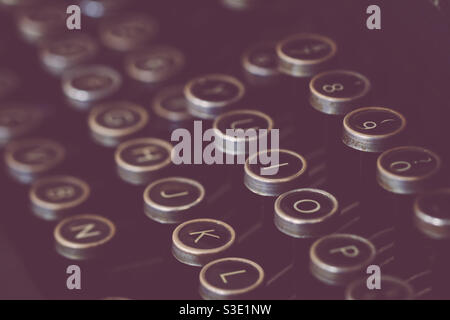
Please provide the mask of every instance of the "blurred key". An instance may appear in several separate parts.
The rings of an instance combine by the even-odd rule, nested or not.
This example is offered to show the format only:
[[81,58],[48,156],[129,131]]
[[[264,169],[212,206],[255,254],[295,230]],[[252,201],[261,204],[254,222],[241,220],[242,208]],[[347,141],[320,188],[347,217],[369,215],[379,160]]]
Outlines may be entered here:
[[209,74],[203,76],[197,77],[189,81],[184,88],[184,92],[185,96],[188,101],[188,111],[194,116],[204,119],[211,119],[227,111],[236,106],[242,99],[245,93],[245,88],[241,81],[231,76],[223,74]]
[[368,289],[367,284],[367,278],[363,278],[350,283],[346,289],[345,298],[348,300],[410,300],[414,299],[414,292],[412,287],[407,282],[395,277],[386,275],[387,276],[381,276],[380,284],[381,288]]
[[329,67],[337,52],[337,46],[335,42],[329,38],[321,35],[308,33],[302,33],[289,36],[283,39],[277,44],[276,49],[279,61],[279,70],[283,73],[295,77],[309,77]]
[[33,213],[37,216],[45,220],[53,221],[54,220],[59,220],[68,216],[76,211],[80,211],[83,206],[89,198],[91,192],[89,184],[77,177],[65,175],[66,176],[51,176],[39,179],[35,182],[33,184],[29,192],[29,197]]
[[181,224],[173,231],[172,240],[172,253],[177,260],[185,264],[196,266],[202,266],[213,260],[223,257],[228,252],[235,242],[235,230],[228,224],[219,220],[202,218],[204,219],[196,219],[187,221]]
[[73,67],[91,62],[97,56],[99,49],[97,42],[88,34],[80,33],[82,34],[71,33],[58,38],[47,41],[42,44],[39,49],[39,55],[41,62],[46,70],[50,73],[57,76],[61,75],[66,70]]
[[30,133],[41,125],[45,117],[44,111],[39,107],[31,104],[10,102],[11,103],[4,103],[0,104],[0,147],[12,140],[23,136]]
[[121,9],[124,9],[127,5],[131,4],[135,0],[81,0],[79,4],[83,14],[89,17],[94,18],[99,18],[110,15],[115,13],[119,13]]
[[264,281],[264,271],[258,264],[248,259],[231,257],[233,258],[224,258],[212,261],[203,267],[200,273],[200,287],[199,289],[201,297],[206,300],[223,300],[246,299],[254,299],[258,297]]
[[183,68],[185,64],[185,58],[183,53],[177,48],[169,46],[158,45],[144,48],[138,51],[128,54],[125,58],[125,69],[128,76],[140,85],[152,87],[166,83],[180,72]]
[[49,173],[58,166],[60,165],[65,158],[66,152],[64,147],[59,143],[52,140],[36,138],[30,138],[16,141],[9,143],[6,147],[4,155],[6,166],[11,177],[19,182],[27,184],[32,182],[43,175]]
[[205,189],[202,184],[192,179],[177,177],[169,177],[154,181],[145,189],[143,197],[144,199],[144,210],[146,215],[151,219],[163,224],[170,224],[179,223],[194,218],[201,213],[204,208]]
[[135,13],[133,14],[123,14],[102,20],[99,27],[99,36],[101,41],[104,46],[110,49],[121,52],[129,52],[138,49],[154,39],[158,33],[159,27],[157,21],[153,18],[143,13]]
[[266,86],[275,84],[280,81],[281,76],[278,67],[278,60],[275,49],[275,43],[269,42],[255,44],[247,49],[243,54],[241,58],[241,62],[246,80],[251,84],[257,86]]
[[90,66],[81,66],[64,72],[62,78],[62,89],[68,103],[77,109],[84,110],[88,108],[94,103],[108,98],[112,98],[115,93],[116,95],[122,84],[122,78],[119,72],[110,67],[101,65],[92,65]]
[[115,154],[115,161],[118,175],[125,181],[132,184],[139,185],[145,184],[158,177],[171,165],[171,158],[172,148],[171,144],[163,140],[152,138],[136,138],[138,139],[129,140],[122,143],[117,147]]
[[41,5],[27,8],[20,12],[17,18],[17,26],[23,38],[28,42],[35,43],[44,39],[48,39],[49,37],[54,36],[67,30],[66,25],[66,20],[67,16],[66,11],[66,6],[59,4],[49,4],[45,5]]
[[95,106],[89,113],[88,122],[92,137],[94,141],[101,145],[109,147],[116,147],[118,144],[142,131],[147,125],[149,120],[149,116],[146,110],[141,106],[125,100],[112,100]]
[[101,257],[111,248],[111,243],[116,233],[116,226],[108,219],[99,215],[87,214],[83,214],[70,217],[63,220],[55,227],[54,236],[56,249],[59,254],[71,260],[83,260]]

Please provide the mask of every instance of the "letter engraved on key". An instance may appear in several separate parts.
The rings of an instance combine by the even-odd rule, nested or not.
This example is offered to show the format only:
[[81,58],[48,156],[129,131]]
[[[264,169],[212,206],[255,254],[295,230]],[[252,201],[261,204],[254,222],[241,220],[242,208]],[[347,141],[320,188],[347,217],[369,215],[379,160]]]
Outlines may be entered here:
[[279,168],[290,164],[288,163],[281,163],[283,164],[278,164],[267,167],[265,167],[261,168],[261,171],[266,170],[270,170],[275,168]]
[[47,190],[46,195],[49,199],[53,201],[57,201],[63,199],[67,199],[73,197],[75,193],[75,189],[71,186],[60,186],[62,187],[58,187]]
[[144,146],[146,147],[137,148],[132,150],[132,154],[135,155],[140,155],[142,156],[135,158],[136,162],[140,163],[157,160],[162,158],[162,155],[155,146]]
[[357,247],[353,245],[349,245],[351,246],[347,246],[333,249],[329,251],[329,253],[334,254],[339,252],[343,254],[345,257],[354,258],[358,256],[359,255],[359,251]]
[[[294,206],[293,206],[295,210],[301,213],[313,213],[319,211],[321,207],[320,203],[315,200],[309,199],[303,199],[294,203]],[[310,203],[314,204],[315,207],[311,209],[308,210],[302,209],[298,206],[303,203]]]
[[220,274],[220,276],[222,280],[225,284],[229,282],[227,280],[226,277],[233,275],[241,274],[246,272],[247,271],[243,269],[241,270],[236,271]]
[[82,239],[96,236],[100,234],[100,231],[90,231],[92,230],[96,227],[95,223],[90,223],[88,224],[80,225],[71,227],[70,230],[73,231],[77,231],[82,230],[74,237],[77,239]]
[[399,172],[403,172],[408,171],[412,167],[410,163],[406,161],[396,161],[390,164],[390,168],[394,171]]
[[220,239],[220,236],[213,234],[209,233],[216,231],[213,229],[209,229],[211,230],[206,230],[194,232],[190,232],[189,235],[200,235],[193,241],[196,243],[204,236],[208,236],[213,237],[219,239]]
[[118,127],[122,126],[126,124],[132,123],[134,119],[134,114],[127,110],[112,110],[107,112],[104,116],[104,120],[106,124],[112,127]]
[[49,160],[50,156],[45,150],[45,149],[37,147],[35,149],[25,153],[24,157],[25,161],[30,162],[38,162],[40,163]]
[[204,90],[204,94],[209,95],[218,95],[222,96],[226,95],[227,91],[225,85],[223,84],[218,84],[212,88],[206,89]]
[[160,192],[160,195],[164,198],[170,199],[171,198],[179,197],[184,196],[189,194],[189,192],[188,191],[184,191],[176,193],[169,194],[164,190]]

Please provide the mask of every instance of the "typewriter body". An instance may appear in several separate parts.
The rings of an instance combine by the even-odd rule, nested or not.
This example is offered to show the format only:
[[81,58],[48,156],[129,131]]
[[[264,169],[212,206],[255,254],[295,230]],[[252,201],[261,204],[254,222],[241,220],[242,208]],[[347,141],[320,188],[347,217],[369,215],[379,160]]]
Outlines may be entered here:
[[[117,0],[48,1],[0,0],[0,149],[2,157],[0,209],[0,299],[450,299],[449,254],[450,197],[449,144],[450,56],[448,3],[444,1],[206,0],[123,1]],[[262,175],[272,164],[254,162],[247,145],[250,139],[227,136],[228,129],[266,129],[269,143],[278,129],[279,147],[257,151],[276,157],[275,174]],[[174,149],[183,134],[191,134],[192,149],[179,155],[179,165],[173,162]],[[217,159],[245,159],[235,164],[206,163],[207,148],[215,147]],[[79,7],[81,11],[81,29],[68,30],[69,18]],[[379,9],[380,29],[367,27],[373,4]],[[215,138],[204,139],[207,128]]]

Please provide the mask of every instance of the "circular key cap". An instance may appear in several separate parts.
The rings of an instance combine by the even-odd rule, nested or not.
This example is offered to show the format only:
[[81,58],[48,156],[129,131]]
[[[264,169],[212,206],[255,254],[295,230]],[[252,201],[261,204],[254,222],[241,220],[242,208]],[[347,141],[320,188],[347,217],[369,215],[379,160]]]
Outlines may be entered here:
[[353,71],[345,70],[334,70],[324,72],[317,75],[311,80],[309,85],[310,91],[310,102],[313,107],[320,112],[332,115],[344,115],[362,104],[370,91],[371,84],[368,78],[361,74]]
[[221,2],[225,7],[229,9],[241,11],[242,10],[247,10],[255,8],[262,1],[258,0],[221,0]]
[[170,177],[155,181],[148,186],[144,192],[144,210],[146,215],[150,218],[160,223],[169,224],[179,223],[188,219],[199,212],[205,196],[205,188],[198,182],[191,179],[179,177]]
[[180,224],[173,232],[172,237],[172,252],[175,258],[179,261],[186,264],[196,266],[202,266],[211,261],[221,257],[228,251],[235,241],[235,231],[231,226],[224,222],[213,219],[193,219]]
[[414,297],[414,293],[413,289],[409,283],[398,278],[390,276],[381,276],[381,289],[374,289],[370,290],[367,286],[367,278],[363,278],[355,281],[350,284],[346,289],[345,296],[347,300],[412,300]]
[[185,64],[185,58],[183,53],[179,49],[169,46],[161,46],[154,46],[142,49],[136,52],[128,54],[125,59],[125,69],[129,77],[141,83],[152,85],[157,85],[169,80],[181,71]]
[[19,76],[14,72],[10,70],[6,69],[0,69],[0,100],[2,100],[6,98],[19,88],[20,82]]
[[277,82],[280,78],[280,73],[278,69],[278,59],[275,48],[275,43],[266,42],[268,43],[259,43],[252,46],[245,51],[241,58],[241,62],[247,81],[253,85],[268,85]]
[[67,30],[66,23],[67,16],[66,11],[67,6],[59,4],[52,4],[48,5],[40,5],[25,9],[18,15],[17,22],[17,26],[23,38],[27,41],[34,43],[36,42]]
[[54,75],[61,75],[66,70],[75,66],[89,62],[93,60],[97,54],[99,50],[98,44],[96,42],[89,34],[69,34],[54,40],[48,41],[41,46],[39,52],[39,56],[42,63],[48,72]]
[[63,73],[62,80],[62,89],[68,100],[71,105],[80,109],[86,109],[94,102],[104,99],[109,98],[119,90],[122,84],[122,77],[117,71],[109,67],[100,65],[93,65],[91,66],[84,66],[69,70]]
[[346,115],[343,122],[343,133],[342,142],[351,148],[365,152],[373,152],[375,153],[382,152],[394,146],[399,144],[405,133],[406,121],[405,117],[400,113],[391,109],[380,107],[365,107],[354,110]]
[[168,121],[173,122],[181,122],[186,121],[192,119],[191,115],[188,111],[188,103],[184,95],[183,90],[184,86],[180,86],[171,86],[164,88],[157,92],[154,98],[153,98],[151,106],[154,113],[159,117]]
[[0,147],[4,145],[13,139],[24,136],[32,131],[42,123],[44,119],[44,112],[35,106],[21,103],[4,103],[0,105]]
[[[298,153],[289,150],[279,149],[274,150],[270,149],[268,155],[267,151],[261,151],[252,155],[246,160],[244,182],[245,186],[251,191],[259,195],[268,196],[277,196],[289,190],[306,184],[308,180],[306,159]],[[268,157],[276,163],[262,164],[261,156],[263,161]]]
[[279,70],[283,73],[295,77],[309,77],[323,70],[329,66],[337,51],[337,44],[331,39],[322,35],[306,33],[301,33],[290,36],[284,39],[277,44],[276,49],[279,61]]
[[43,1],[41,0],[0,0],[0,5],[3,6],[8,9],[16,9],[36,4]]
[[52,221],[61,219],[77,210],[86,202],[90,195],[90,187],[86,182],[76,177],[70,176],[52,176],[39,179],[32,185],[29,194],[33,213],[43,219]]
[[273,119],[261,111],[246,109],[242,110],[229,111],[217,117],[213,124],[214,133],[215,137],[214,142],[216,146],[221,152],[234,155],[239,154],[244,154],[255,153],[260,144],[259,140],[265,139],[267,145],[268,136],[273,128]]
[[55,246],[58,253],[66,258],[74,260],[83,260],[95,258],[104,254],[110,245],[113,238],[116,232],[116,226],[108,219],[99,215],[83,214],[69,217],[61,221],[56,227],[54,231]]
[[113,14],[113,13],[117,13],[122,9],[128,5],[133,3],[133,0],[81,0],[79,4],[82,12],[85,15],[92,18],[98,18]]
[[96,142],[104,146],[114,147],[128,138],[142,130],[148,123],[149,117],[147,111],[141,106],[125,100],[119,100],[117,101],[111,101],[102,103],[94,107],[91,111],[88,118],[88,124],[91,131],[91,135]]
[[230,257],[216,260],[209,263],[202,268],[199,276],[200,284],[199,292],[202,298],[206,300],[220,300],[247,299],[256,297],[262,286],[265,277],[263,269],[256,263],[250,260],[242,258]]
[[289,191],[279,196],[275,202],[275,212],[274,221],[277,228],[282,232],[294,238],[306,238],[322,236],[333,231],[336,227],[336,220],[339,215],[339,208],[337,199],[331,194],[325,191],[317,189],[305,188]]
[[245,92],[245,87],[239,80],[231,76],[223,74],[209,74],[192,79],[186,85],[184,91],[185,96],[188,101],[188,109],[191,114],[199,118],[206,119],[211,119],[235,106],[244,96]]
[[440,189],[423,194],[416,198],[413,206],[414,210],[414,223],[418,230],[428,237],[434,239],[450,239],[450,188],[446,188],[444,189]]
[[172,145],[164,140],[153,138],[136,138],[138,139],[129,140],[122,143],[118,146],[115,155],[115,159],[118,175],[125,181],[132,184],[140,185],[148,183],[148,182],[161,174],[161,171],[170,166],[171,162]]
[[441,164],[441,160],[439,156],[433,152],[422,147],[410,146],[403,146],[390,149],[381,154],[377,160],[377,183],[386,190],[393,193],[400,194],[412,194],[421,192],[433,186],[438,181]]
[[373,244],[368,240],[360,236],[349,234],[333,234],[321,238],[312,245],[310,251],[310,268],[311,272],[318,280],[331,285],[344,285],[353,279],[361,277],[366,275],[366,267],[372,263],[376,254],[376,250]]
[[147,15],[139,13],[140,14],[132,14],[118,15],[105,20],[100,24],[99,31],[100,39],[104,46],[110,49],[122,52],[127,52],[135,50],[141,47],[155,38],[159,29],[157,21],[151,17]]
[[46,139],[33,138],[10,142],[6,147],[4,156],[8,172],[13,178],[22,183],[29,183],[43,175],[48,173],[62,163],[65,157],[65,149],[61,144],[55,141]]

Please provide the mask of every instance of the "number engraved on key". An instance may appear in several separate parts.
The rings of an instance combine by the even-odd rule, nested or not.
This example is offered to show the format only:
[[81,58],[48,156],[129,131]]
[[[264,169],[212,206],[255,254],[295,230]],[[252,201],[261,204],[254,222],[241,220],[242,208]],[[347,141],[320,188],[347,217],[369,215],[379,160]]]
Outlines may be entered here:
[[190,194],[188,193],[190,192],[186,191],[175,193],[171,193],[173,194],[168,193],[164,190],[160,192],[160,195],[164,198],[170,199],[171,198],[179,197],[184,196]]
[[100,230],[94,231],[92,230],[96,227],[96,223],[90,223],[88,224],[80,225],[71,227],[70,230],[75,232],[77,231],[81,231],[76,234],[75,238],[78,239],[83,239],[93,237],[101,234]]
[[261,168],[261,171],[266,170],[271,170],[277,168],[278,168],[289,165],[289,163],[285,162],[287,163],[283,163],[274,165],[267,167],[265,167]]
[[333,93],[339,91],[343,91],[344,89],[344,85],[340,83],[334,83],[332,84],[325,84],[322,88],[325,92],[329,93]]
[[318,53],[327,49],[327,45],[322,43],[318,44],[310,45],[305,45],[304,47],[300,48],[292,48],[289,50],[289,54],[292,55],[300,54],[303,55],[310,55],[314,53]]
[[[405,172],[411,169],[412,168],[412,164],[411,163],[407,161],[395,161],[390,164],[390,169],[397,172]],[[412,162],[413,164],[417,164],[418,165],[422,163],[428,163],[432,161],[432,158],[429,157],[429,158],[421,160],[416,160]]]
[[343,254],[345,257],[354,258],[358,256],[360,252],[359,253],[359,249],[356,246],[352,245],[348,246],[333,249],[329,251],[330,254],[334,254],[339,253]]
[[[307,213],[305,214],[314,213],[320,210],[321,206],[320,203],[315,200],[309,199],[303,199],[294,203],[294,206],[293,206],[295,210],[301,213]],[[310,203],[314,204],[314,208],[308,210],[302,209],[299,206],[304,203]]]
[[209,233],[216,231],[213,229],[209,229],[211,230],[206,230],[194,232],[189,233],[189,235],[198,235],[198,236],[194,241],[194,243],[198,243],[199,240],[204,236],[208,236],[213,237],[219,239],[221,237],[215,234]]
[[[361,126],[357,126],[361,129],[366,130],[370,130],[375,128],[379,125],[374,121],[366,121],[362,124],[362,128]],[[384,120],[383,120],[379,123],[381,124],[389,122],[395,121],[395,119],[386,119]]]
[[134,160],[138,163],[141,163],[151,161],[158,160],[162,158],[163,156],[156,146],[146,146],[145,147],[137,148],[132,150],[132,154],[135,155],[142,155],[138,157]]
[[75,194],[75,190],[76,189],[71,186],[62,186],[60,187],[52,188],[46,191],[46,195],[50,200],[55,201],[61,200],[64,199],[68,199],[72,198]]
[[239,274],[246,273],[246,270],[244,269],[235,271],[231,272],[225,273],[220,274],[220,276],[222,280],[225,284],[229,282],[227,281],[226,277]]

